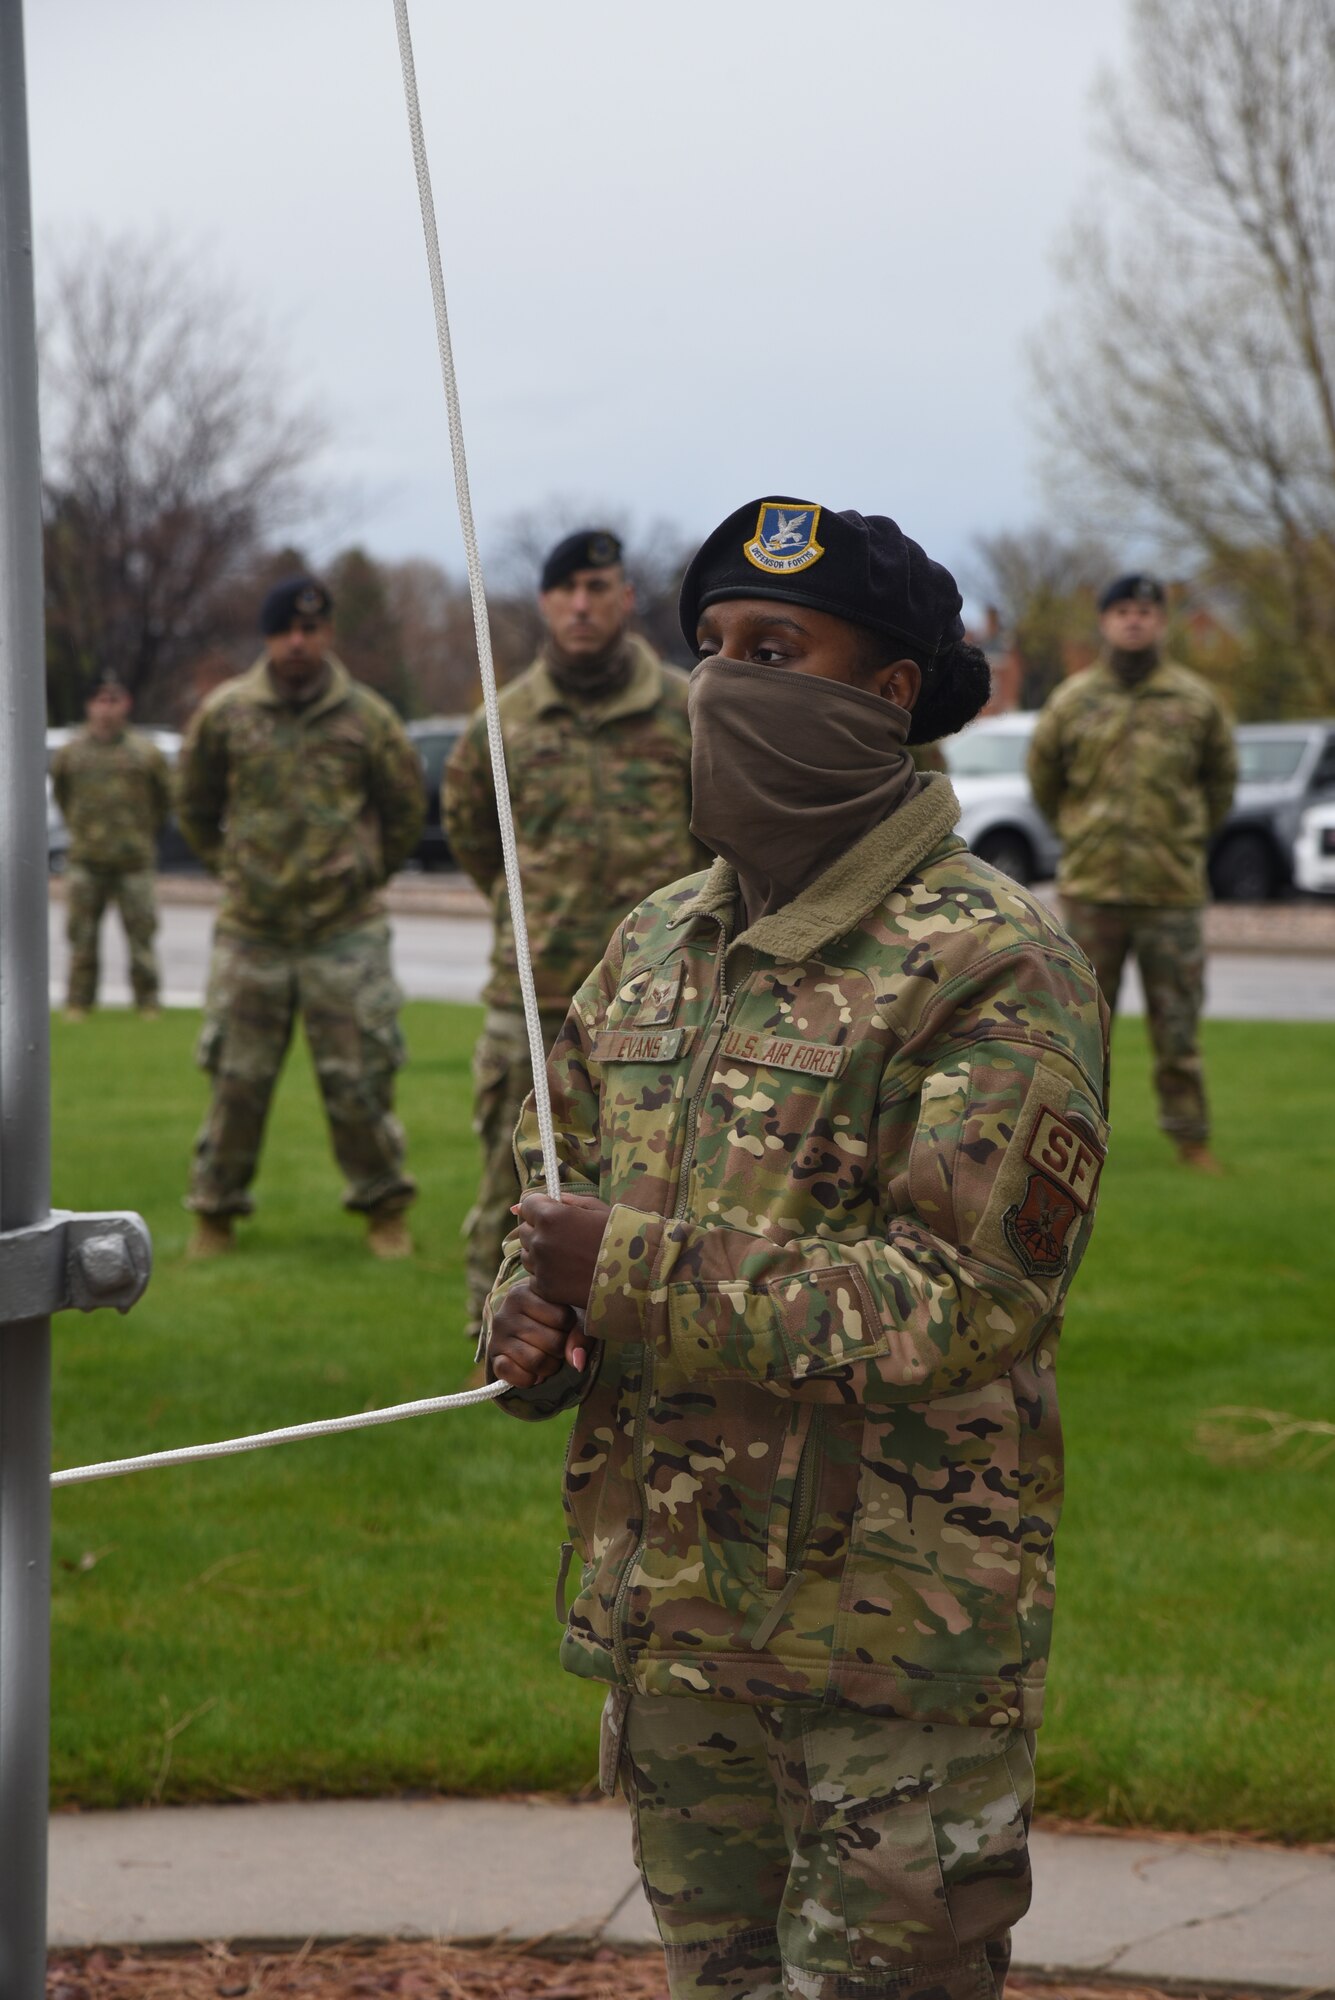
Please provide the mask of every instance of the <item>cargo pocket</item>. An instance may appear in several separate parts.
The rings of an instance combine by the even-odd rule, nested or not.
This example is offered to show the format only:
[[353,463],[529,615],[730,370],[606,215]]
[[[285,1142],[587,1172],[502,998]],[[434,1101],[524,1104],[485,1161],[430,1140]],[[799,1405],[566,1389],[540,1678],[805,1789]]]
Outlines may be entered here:
[[[864,1728],[849,1730],[841,1757],[838,1726],[808,1732],[808,1781],[812,1799],[811,1825],[800,1837],[802,1902],[784,1913],[780,1930],[787,1961],[811,1973],[908,1974],[913,1968],[983,1967],[988,1942],[1003,1936],[1028,1909],[1030,1892],[1027,1832],[1033,1786],[1029,1743],[1021,1732],[944,1727],[937,1729],[859,1718]],[[864,1794],[876,1779],[893,1787],[876,1798]]]

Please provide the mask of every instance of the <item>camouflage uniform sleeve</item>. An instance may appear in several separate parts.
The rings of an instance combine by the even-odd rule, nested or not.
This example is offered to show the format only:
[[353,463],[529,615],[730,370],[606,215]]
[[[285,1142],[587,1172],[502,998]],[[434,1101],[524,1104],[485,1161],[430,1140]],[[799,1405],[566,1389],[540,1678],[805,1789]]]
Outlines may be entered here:
[[451,754],[442,782],[442,821],[452,853],[483,894],[489,897],[504,865],[484,717],[478,716],[462,736]]
[[1201,781],[1205,799],[1209,830],[1212,834],[1223,821],[1231,805],[1238,777],[1238,758],[1232,726],[1222,706],[1216,703],[1212,707],[1202,750]]
[[196,715],[187,733],[178,765],[177,814],[185,838],[207,868],[216,873],[221,861],[222,820],[227,800],[228,771],[226,736],[218,714],[206,707]]
[[[1106,1133],[1103,1111],[1104,1018],[1089,970],[1048,950],[986,960],[955,999],[973,1032],[962,1036],[947,989],[945,1018],[924,1054],[918,1090],[883,1089],[878,1119],[882,1197],[891,1213],[884,1232],[847,1245],[815,1234],[781,1243],[731,1226],[699,1226],[614,1205],[599,1256],[586,1323],[591,1339],[651,1341],[669,1350],[675,1365],[700,1378],[749,1380],[778,1395],[872,1407],[930,1400],[978,1388],[1008,1371],[1031,1348],[1057,1308],[1089,1238]],[[1048,1031],[1034,1036],[1032,1004],[1046,976]],[[1030,1029],[1015,1033],[1006,1023],[1022,988]],[[1074,1006],[1072,1028],[1061,1016]]]
[[[563,1187],[572,1193],[598,1194],[601,1155],[598,1092],[589,1070],[591,1039],[617,989],[624,952],[623,931],[616,932],[607,953],[577,993],[546,1062]],[[582,1377],[568,1368],[532,1390],[513,1390],[500,1403],[507,1414],[530,1420],[547,1418],[579,1403],[594,1375],[591,1366]],[[524,1105],[514,1139],[524,1189],[545,1189],[541,1146],[532,1094]],[[504,1261],[484,1310],[483,1341],[489,1329],[492,1310],[523,1274],[518,1261],[518,1238],[513,1233],[504,1244]]]
[[57,805],[64,816],[68,816],[70,797],[70,789],[68,767],[67,746],[62,745],[53,758],[50,772],[54,797]]
[[1042,712],[1032,734],[1027,760],[1027,771],[1031,790],[1036,804],[1047,819],[1055,824],[1065,788],[1065,772],[1060,715],[1051,699]]
[[396,717],[391,714],[384,716],[382,730],[371,752],[367,794],[380,823],[384,873],[386,879],[396,873],[412,853],[421,835],[425,817],[425,802],[421,763],[417,751]]

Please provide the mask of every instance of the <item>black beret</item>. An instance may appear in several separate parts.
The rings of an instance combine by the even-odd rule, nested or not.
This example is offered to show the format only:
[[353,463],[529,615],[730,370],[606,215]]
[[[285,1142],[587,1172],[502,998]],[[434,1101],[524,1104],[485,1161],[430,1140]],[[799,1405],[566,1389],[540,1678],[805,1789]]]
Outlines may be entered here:
[[274,586],[266,596],[260,609],[259,630],[264,636],[274,636],[288,631],[297,618],[326,620],[333,610],[333,600],[327,588],[317,580],[306,574],[284,579]]
[[105,666],[96,673],[91,692],[93,696],[103,692],[113,692],[122,693],[127,692],[124,682],[116,669],[111,666]]
[[1165,592],[1159,581],[1150,575],[1142,573],[1129,573],[1118,578],[1107,586],[1098,598],[1098,612],[1103,613],[1117,603],[1129,600],[1151,602],[1163,606],[1166,602]]
[[930,658],[963,634],[962,600],[953,576],[887,517],[830,511],[810,502],[765,497],[738,508],[707,537],[686,571],[679,603],[680,623],[689,648],[696,651],[698,617],[707,605],[728,598],[772,598],[824,612],[885,635]]
[[586,528],[565,537],[547,555],[541,571],[540,590],[546,591],[555,587],[580,570],[610,567],[621,563],[623,554],[621,540],[614,534],[604,529]]

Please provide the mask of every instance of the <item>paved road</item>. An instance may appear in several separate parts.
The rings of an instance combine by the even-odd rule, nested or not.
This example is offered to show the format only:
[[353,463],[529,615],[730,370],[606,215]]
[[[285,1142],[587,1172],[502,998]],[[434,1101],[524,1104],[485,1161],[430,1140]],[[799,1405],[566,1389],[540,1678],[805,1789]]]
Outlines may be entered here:
[[[1210,958],[1207,1014],[1223,1019],[1335,1020],[1335,955],[1274,953],[1217,953]],[[491,925],[483,917],[399,916],[393,920],[395,962],[400,981],[411,998],[476,1000],[485,977]],[[196,1007],[202,999],[213,913],[207,906],[172,906],[163,910],[160,940],[166,1004]],[[129,995],[125,949],[117,920],[113,916],[104,927],[104,997],[113,1004],[126,1004]],[[63,904],[51,904],[52,997],[63,995],[65,960]],[[1132,968],[1125,982],[1122,1005],[1127,1012],[1143,1011],[1139,985]]]

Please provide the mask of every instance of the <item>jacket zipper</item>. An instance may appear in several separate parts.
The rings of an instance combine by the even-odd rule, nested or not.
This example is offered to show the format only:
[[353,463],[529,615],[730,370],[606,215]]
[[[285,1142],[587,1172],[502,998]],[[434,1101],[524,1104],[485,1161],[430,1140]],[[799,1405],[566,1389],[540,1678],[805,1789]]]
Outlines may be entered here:
[[[612,1610],[613,1657],[619,1674],[627,1684],[633,1675],[623,1627],[632,1576],[642,1556],[647,1538],[649,1505],[644,1467],[644,1438],[654,1386],[654,1353],[651,1343],[645,1341],[641,1385],[632,1433],[632,1462],[640,1510],[638,1538],[622,1572]],[[714,1056],[725,1029],[733,995],[729,992],[726,959],[728,934],[721,919],[713,919],[719,926],[721,947],[719,965],[719,1011],[711,1033],[698,1058],[699,1078],[688,1109],[686,1133],[679,1173],[678,1195],[671,1221],[683,1220],[687,1199],[688,1176],[694,1152],[699,1106],[712,1073]]]

